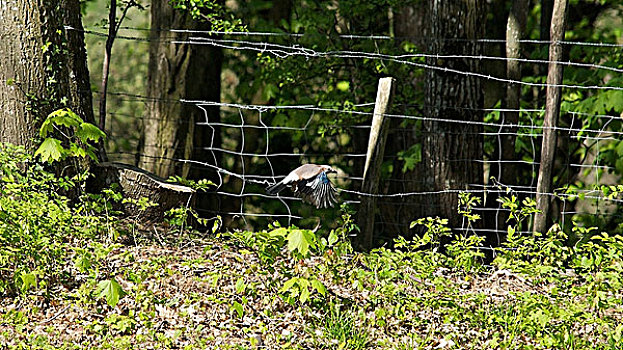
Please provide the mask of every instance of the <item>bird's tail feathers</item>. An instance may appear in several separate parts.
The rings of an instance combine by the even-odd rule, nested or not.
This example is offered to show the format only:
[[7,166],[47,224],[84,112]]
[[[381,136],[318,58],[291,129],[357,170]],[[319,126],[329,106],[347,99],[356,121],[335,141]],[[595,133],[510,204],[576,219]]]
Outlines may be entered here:
[[280,182],[277,183],[272,185],[271,185],[266,188],[266,192],[271,195],[275,195],[279,193],[281,191],[286,188],[286,185],[284,183]]

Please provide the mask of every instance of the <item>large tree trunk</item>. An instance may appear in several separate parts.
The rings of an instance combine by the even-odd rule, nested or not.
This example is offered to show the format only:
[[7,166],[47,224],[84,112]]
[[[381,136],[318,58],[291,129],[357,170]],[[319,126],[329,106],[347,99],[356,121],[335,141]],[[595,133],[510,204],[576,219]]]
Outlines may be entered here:
[[[447,119],[461,121],[482,121],[482,112],[474,109],[483,109],[483,96],[480,79],[471,76],[429,69],[423,79],[426,91],[424,115],[428,120],[410,130],[402,130],[388,141],[389,152],[394,153],[398,150],[405,150],[416,144],[421,145],[422,160],[414,169],[403,174],[401,164],[395,164],[391,181],[385,186],[388,193],[413,192],[434,192],[467,189],[470,184],[483,184],[483,165],[476,160],[483,160],[481,126],[458,123],[438,122],[434,119]],[[444,55],[482,55],[482,45],[464,39],[483,38],[486,11],[484,0],[473,0],[460,2],[435,0],[399,9],[396,16],[396,35],[415,38],[422,37],[430,38],[424,44],[426,53]],[[393,233],[407,233],[410,221],[419,217],[434,216],[449,218],[451,227],[461,227],[463,223],[457,212],[458,194],[454,192],[441,193],[384,199],[379,203],[385,224],[385,231]],[[478,72],[480,68],[478,60],[464,59],[428,59],[428,65],[470,72]],[[416,86],[419,82],[416,77],[411,83]],[[393,121],[393,129],[401,127]],[[416,18],[424,18],[421,22]]]
[[[62,107],[69,107],[87,121],[94,122],[89,80],[80,13],[79,0],[68,0],[60,2],[44,1],[9,0],[0,3],[0,93],[0,142],[8,142],[32,148],[40,125],[49,112]],[[65,26],[70,26],[76,29],[65,30]]]
[[[483,146],[482,126],[474,124],[436,121],[436,119],[482,122],[483,99],[480,78],[456,73],[430,69],[427,73],[426,100],[425,116],[429,119],[423,122],[422,165],[420,175],[424,185],[421,190],[441,193],[417,197],[419,201],[428,205],[415,208],[421,210],[420,216],[438,215],[449,219],[451,227],[462,227],[462,219],[457,212],[458,196],[456,192],[439,192],[449,190],[462,190],[471,188],[471,184],[483,184],[483,164],[478,161],[483,159]],[[433,0],[429,2],[428,17],[430,19],[428,53],[443,55],[482,55],[482,45],[470,39],[478,39],[483,37],[486,12],[484,0],[452,1]],[[428,58],[427,64],[463,72],[479,72],[479,61],[472,59],[444,59]]]
[[[151,6],[151,26],[148,83],[148,96],[156,98],[148,104],[147,117],[144,123],[144,147],[140,161],[140,167],[165,178],[174,174],[188,176],[190,168],[189,163],[179,162],[174,159],[191,159],[199,161],[211,161],[209,152],[200,148],[209,143],[212,138],[212,129],[206,126],[195,126],[196,122],[204,121],[206,117],[212,122],[220,122],[219,107],[206,107],[206,113],[195,105],[176,102],[181,99],[220,101],[222,52],[219,48],[203,45],[195,45],[172,43],[173,40],[187,41],[189,34],[167,31],[182,28],[200,30],[209,30],[210,26],[195,20],[188,14],[175,9],[170,5],[168,0],[154,0]],[[220,145],[220,133],[218,129],[214,136],[215,147]]]

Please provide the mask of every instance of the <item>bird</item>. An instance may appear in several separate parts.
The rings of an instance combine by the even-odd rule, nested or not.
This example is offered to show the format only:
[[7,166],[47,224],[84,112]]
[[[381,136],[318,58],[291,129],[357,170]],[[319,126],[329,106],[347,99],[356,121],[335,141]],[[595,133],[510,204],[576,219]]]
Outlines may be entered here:
[[271,195],[275,195],[287,187],[290,186],[296,196],[313,205],[318,209],[332,207],[337,203],[336,195],[337,191],[327,176],[327,174],[338,172],[329,165],[321,165],[308,163],[300,166],[292,171],[281,181],[267,187],[266,192]]

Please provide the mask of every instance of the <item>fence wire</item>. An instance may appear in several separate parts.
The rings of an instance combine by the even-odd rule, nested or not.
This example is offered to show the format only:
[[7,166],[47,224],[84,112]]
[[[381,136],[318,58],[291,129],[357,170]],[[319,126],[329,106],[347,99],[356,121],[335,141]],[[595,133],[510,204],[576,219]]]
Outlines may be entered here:
[[[449,105],[442,108],[480,112],[487,115],[514,112],[523,114],[530,123],[506,123],[503,118],[474,121],[429,117],[421,113],[390,113],[385,116],[399,122],[431,122],[455,125],[459,134],[487,141],[496,148],[479,159],[436,159],[440,162],[479,163],[487,175],[508,165],[521,166],[527,177],[520,183],[501,184],[498,179],[484,178],[482,183],[468,184],[467,188],[447,188],[440,190],[399,191],[427,182],[404,176],[386,179],[378,194],[361,191],[362,171],[359,167],[365,158],[365,150],[357,149],[351,144],[341,146],[335,136],[324,135],[323,131],[333,129],[346,130],[351,137],[366,137],[370,130],[369,122],[340,126],[330,125],[331,117],[338,115],[354,115],[366,120],[371,120],[374,101],[344,108],[326,107],[313,104],[297,105],[260,105],[187,99],[165,99],[128,92],[109,92],[120,103],[158,103],[191,105],[202,111],[204,118],[194,122],[196,128],[208,128],[211,139],[208,145],[195,145],[195,150],[209,154],[206,160],[146,156],[142,151],[147,147],[161,147],[175,149],[176,145],[137,144],[123,150],[109,152],[110,159],[128,162],[157,163],[164,159],[187,165],[195,170],[216,174],[216,188],[209,194],[219,198],[215,207],[199,209],[203,214],[229,216],[232,227],[250,227],[262,225],[271,220],[284,220],[286,224],[310,225],[308,220],[336,216],[325,211],[317,213],[290,193],[274,196],[265,194],[265,187],[283,178],[288,171],[302,163],[311,162],[330,164],[340,172],[332,179],[338,187],[341,201],[356,209],[363,197],[381,198],[383,205],[403,208],[433,205],[416,199],[434,195],[470,193],[485,200],[505,195],[523,198],[536,196],[536,178],[539,165],[539,145],[544,126],[540,124],[545,113],[544,109],[470,108]],[[563,221],[581,215],[619,216],[616,209],[621,200],[604,192],[601,186],[618,183],[617,168],[603,163],[602,146],[623,141],[623,131],[615,130],[610,123],[620,121],[621,116],[562,110],[561,115],[571,119],[566,125],[553,127],[562,143],[575,143],[584,149],[584,157],[577,158],[573,149],[558,150],[565,153],[557,165],[560,188],[547,194],[559,203],[558,216]],[[301,38],[304,34],[256,32],[225,33],[168,29],[171,34],[188,33],[186,40],[172,38],[158,39],[161,44],[211,46],[237,51],[242,50],[272,55],[279,58],[298,56],[310,59],[327,58],[387,61],[420,69],[436,71],[537,88],[557,87],[567,89],[622,92],[623,87],[615,85],[550,84],[504,78],[478,72],[463,71],[425,63],[426,58],[503,61],[518,61],[525,64],[542,65],[553,63],[593,71],[605,71],[611,74],[623,74],[623,68],[603,65],[599,62],[554,62],[542,59],[512,58],[478,55],[393,54],[349,50],[331,51],[314,50],[298,44],[278,44],[267,40],[279,36]],[[511,135],[522,141],[524,159],[502,159],[502,137]],[[407,231],[411,218],[396,219],[380,213],[376,223],[381,231],[396,227]],[[284,125],[273,121],[276,112],[307,113],[307,118],[297,125]],[[484,203],[475,212],[484,215],[506,216],[510,210],[499,203]],[[390,136],[400,140],[415,132],[416,125],[389,128]],[[608,43],[562,41],[563,45],[589,46],[620,50],[623,45]],[[401,40],[396,37],[368,35],[341,35],[339,39],[356,40]],[[496,222],[496,227],[478,228],[463,226],[453,229],[504,234],[506,229]],[[396,168],[403,165],[404,157],[397,154],[387,154],[384,161]],[[424,104],[395,105],[394,111],[433,108]],[[120,35],[119,39],[148,43],[156,40],[148,37]],[[209,120],[209,107],[219,107],[221,117],[217,120]],[[299,140],[297,149],[285,150],[284,140]],[[582,117],[600,121],[598,129],[583,124]],[[461,132],[461,126],[480,126],[480,131]],[[84,34],[106,37],[107,33],[85,29]],[[504,44],[505,40],[477,39],[476,42]],[[526,44],[547,45],[550,41],[522,40]],[[135,118],[121,113],[110,113],[109,118]],[[110,140],[123,139],[113,129]],[[416,130],[421,134],[436,134],[435,130]],[[142,121],[157,119],[145,115],[137,117]],[[223,139],[222,145],[214,143],[217,136]],[[588,185],[584,188],[576,185],[579,181]],[[212,37],[216,34],[235,39]],[[263,38],[259,42],[249,38]],[[250,143],[257,147],[248,149]]]

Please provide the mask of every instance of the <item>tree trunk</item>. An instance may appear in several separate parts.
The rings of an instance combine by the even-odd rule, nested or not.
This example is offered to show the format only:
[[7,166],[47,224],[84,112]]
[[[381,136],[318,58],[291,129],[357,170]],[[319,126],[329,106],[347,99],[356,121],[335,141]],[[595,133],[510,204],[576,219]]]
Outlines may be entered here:
[[[521,58],[520,45],[520,41],[525,30],[529,0],[514,0],[508,18],[506,33],[506,57],[510,59],[506,63],[506,71],[507,79],[515,81],[521,81],[521,63],[517,60],[512,60]],[[503,108],[510,111],[503,112],[504,124],[518,124],[521,92],[521,86],[518,84],[508,83],[506,87],[506,97],[503,101]],[[515,144],[517,128],[506,128],[502,137],[502,142],[501,159],[504,161],[516,161]],[[499,179],[504,184],[512,185],[516,183],[517,171],[513,163],[502,163],[502,171]]]
[[[89,80],[81,21],[79,0],[68,0],[60,2],[42,1],[9,0],[0,4],[0,56],[2,60],[0,67],[0,142],[9,142],[33,149],[41,122],[54,110],[63,107],[69,107],[87,121],[94,122]],[[65,30],[65,26],[70,26],[76,29]]]
[[[427,71],[425,115],[429,119],[422,124],[424,134],[422,148],[423,159],[420,176],[424,183],[421,190],[437,192],[448,190],[462,190],[471,188],[471,184],[483,184],[483,164],[477,160],[483,160],[483,146],[482,126],[473,124],[441,122],[435,119],[482,122],[483,99],[480,78],[432,69]],[[428,53],[443,55],[482,55],[482,45],[470,39],[483,38],[486,12],[484,0],[455,1],[434,0],[429,2],[428,17],[430,19]],[[450,219],[450,226],[455,227],[462,227],[462,219],[457,212],[458,196],[456,192],[442,192],[430,195],[420,196],[416,200],[430,205],[419,207],[421,216],[436,215]],[[444,59],[428,58],[426,64],[466,72],[479,72],[479,61],[471,59]]]
[[[507,19],[506,30],[506,43],[505,48],[507,60],[506,65],[506,78],[515,81],[521,81],[521,64],[517,59],[521,58],[521,48],[520,41],[525,30],[529,4],[529,0],[514,0]],[[502,131],[502,135],[498,136],[499,147],[496,146],[496,150],[492,156],[492,160],[500,160],[500,163],[490,163],[490,170],[489,175],[502,183],[511,187],[518,184],[518,175],[522,168],[513,162],[518,159],[515,150],[517,127],[505,127]],[[502,99],[502,108],[508,110],[502,112],[502,120],[504,125],[517,125],[519,121],[519,113],[521,93],[521,84],[505,83],[505,95]],[[488,246],[499,246],[501,242],[505,241],[506,235],[503,231],[505,229],[508,216],[506,212],[500,211],[495,215],[490,215],[485,218],[485,226],[492,231],[485,243]],[[487,200],[486,206],[490,209],[500,209],[500,203],[497,202],[498,194],[492,193]]]
[[[148,104],[147,115],[144,124],[144,149],[139,163],[140,167],[164,178],[174,174],[185,176],[189,175],[190,163],[179,162],[174,159],[191,159],[199,161],[211,161],[210,152],[201,149],[202,145],[209,143],[212,138],[212,129],[206,126],[196,126],[196,121],[204,121],[206,117],[212,122],[220,122],[219,107],[206,107],[207,115],[195,105],[179,103],[179,99],[220,101],[220,79],[222,60],[222,51],[218,48],[205,45],[194,45],[170,43],[174,40],[187,41],[189,34],[173,32],[167,30],[182,28],[197,30],[209,30],[210,26],[194,20],[190,15],[175,9],[170,5],[168,0],[152,1],[151,14],[150,55],[149,59],[148,90],[147,95],[156,98]],[[220,130],[214,134],[214,143],[217,148],[220,144]],[[202,177],[207,177],[204,170]]]

